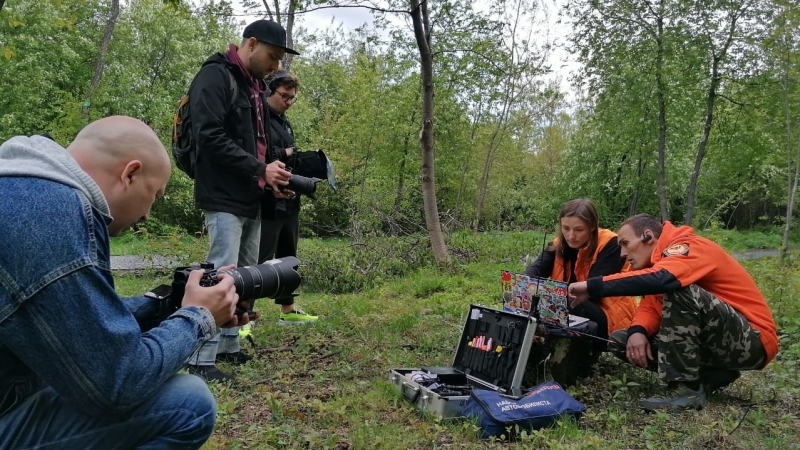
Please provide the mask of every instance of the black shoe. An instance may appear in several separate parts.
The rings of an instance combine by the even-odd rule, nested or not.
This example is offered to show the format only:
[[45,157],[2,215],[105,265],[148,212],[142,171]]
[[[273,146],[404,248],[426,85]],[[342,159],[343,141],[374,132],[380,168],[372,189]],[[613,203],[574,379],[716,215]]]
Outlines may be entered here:
[[682,383],[679,383],[677,388],[673,390],[672,396],[658,396],[644,399],[640,399],[638,403],[641,408],[647,411],[659,411],[663,410],[670,411],[689,409],[700,409],[706,404],[706,395],[701,384],[696,391]]
[[233,353],[218,353],[216,356],[216,362],[224,362],[229,363],[233,365],[242,365],[251,360],[253,357],[241,351]]
[[189,373],[200,377],[207,381],[215,381],[222,382],[235,380],[235,376],[225,373],[218,369],[214,365],[206,366],[202,366],[188,365],[187,368]]
[[740,371],[728,369],[719,369],[707,367],[701,367],[699,375],[699,381],[704,386],[706,394],[710,394],[735,382],[741,375]]

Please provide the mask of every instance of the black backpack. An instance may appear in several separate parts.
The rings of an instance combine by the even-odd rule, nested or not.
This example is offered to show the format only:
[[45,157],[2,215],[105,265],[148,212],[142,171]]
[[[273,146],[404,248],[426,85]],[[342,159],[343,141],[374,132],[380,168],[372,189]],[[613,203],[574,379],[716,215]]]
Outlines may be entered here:
[[[190,99],[188,93],[181,98],[173,118],[172,149],[173,156],[177,167],[192,179],[194,179],[195,173],[195,167],[197,156],[197,146],[193,138],[192,131],[192,125],[189,104]],[[230,109],[234,101],[238,95],[238,85],[232,72],[226,69],[230,80],[230,96],[228,99],[228,109]]]

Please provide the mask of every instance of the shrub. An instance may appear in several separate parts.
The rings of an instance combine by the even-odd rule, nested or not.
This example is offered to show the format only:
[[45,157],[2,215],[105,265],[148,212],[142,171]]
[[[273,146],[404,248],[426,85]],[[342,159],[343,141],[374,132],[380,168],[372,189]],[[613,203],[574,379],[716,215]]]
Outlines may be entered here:
[[312,291],[334,293],[350,293],[372,288],[390,278],[403,276],[410,271],[434,262],[427,239],[422,237],[375,237],[364,238],[357,242],[343,240],[332,243],[328,239],[324,244],[319,239],[307,239],[301,240],[300,260],[302,265],[301,269],[304,279],[303,288]]

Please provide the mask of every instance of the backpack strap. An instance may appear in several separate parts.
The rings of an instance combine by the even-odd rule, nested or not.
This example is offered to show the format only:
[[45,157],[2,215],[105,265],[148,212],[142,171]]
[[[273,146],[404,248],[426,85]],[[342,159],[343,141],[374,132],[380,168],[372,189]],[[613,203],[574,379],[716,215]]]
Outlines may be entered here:
[[183,120],[180,113],[181,109],[188,103],[189,99],[188,93],[181,97],[177,110],[173,117],[173,125],[172,142],[177,143],[179,138],[178,133],[181,126]]
[[230,70],[226,69],[228,73],[230,82],[230,93],[231,95],[228,102],[228,109],[230,109],[238,95],[238,84],[233,74]]

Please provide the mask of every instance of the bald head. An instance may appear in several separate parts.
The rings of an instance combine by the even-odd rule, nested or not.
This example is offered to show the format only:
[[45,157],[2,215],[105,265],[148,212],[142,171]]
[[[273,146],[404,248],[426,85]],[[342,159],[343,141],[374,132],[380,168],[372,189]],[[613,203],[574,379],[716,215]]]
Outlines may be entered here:
[[70,154],[87,174],[95,181],[105,196],[114,219],[110,228],[111,235],[117,235],[138,221],[148,219],[150,208],[157,197],[162,195],[171,172],[170,160],[164,147],[153,130],[141,121],[129,117],[119,116],[111,116],[91,123],[81,130],[67,149]]
[[92,169],[107,169],[128,163],[133,160],[138,160],[142,162],[146,172],[170,172],[170,163],[165,149],[155,133],[144,123],[134,118],[122,116],[111,116],[92,122],[80,131],[68,149],[71,154],[87,172]]

